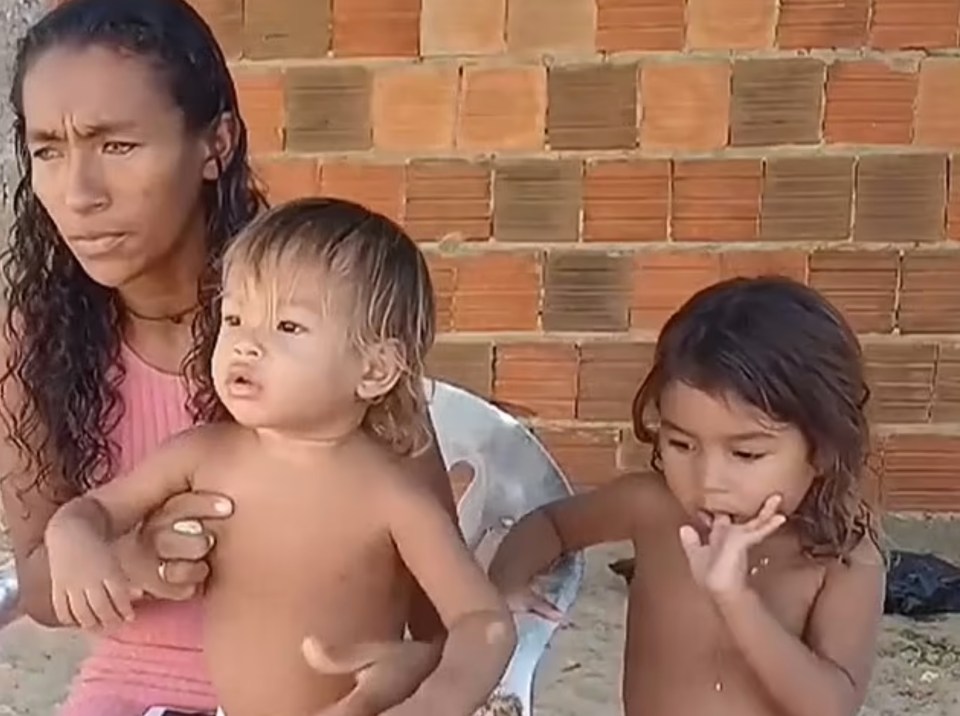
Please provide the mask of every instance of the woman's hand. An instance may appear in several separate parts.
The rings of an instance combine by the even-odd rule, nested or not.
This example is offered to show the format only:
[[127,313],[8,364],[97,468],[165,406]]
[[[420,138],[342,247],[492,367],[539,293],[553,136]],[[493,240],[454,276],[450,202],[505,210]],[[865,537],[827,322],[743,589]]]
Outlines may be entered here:
[[117,546],[121,562],[132,583],[157,599],[186,600],[197,594],[209,575],[209,567],[206,560],[215,543],[214,535],[204,527],[206,520],[227,518],[232,514],[233,504],[227,497],[211,493],[192,492],[175,495],[145,521],[139,530],[121,539]]

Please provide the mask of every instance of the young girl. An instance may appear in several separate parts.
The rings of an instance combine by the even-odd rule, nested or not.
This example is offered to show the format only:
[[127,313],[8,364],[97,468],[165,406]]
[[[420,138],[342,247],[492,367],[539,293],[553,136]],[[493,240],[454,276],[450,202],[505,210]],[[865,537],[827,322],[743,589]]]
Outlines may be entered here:
[[215,393],[207,398],[221,402],[223,420],[176,435],[131,472],[66,504],[52,517],[46,532],[56,613],[62,622],[86,627],[113,626],[132,616],[128,581],[109,544],[176,493],[200,489],[229,496],[235,507],[232,519],[216,527],[211,579],[206,593],[205,650],[223,711],[230,716],[313,716],[351,692],[352,676],[318,677],[302,660],[301,645],[308,634],[333,647],[402,639],[414,582],[423,586],[449,631],[439,665],[412,697],[388,714],[470,714],[496,686],[515,644],[511,616],[440,504],[403,458],[425,449],[430,442],[422,380],[424,359],[434,336],[434,301],[426,263],[413,241],[388,219],[346,201],[311,199],[280,207],[255,220],[226,252],[223,270],[222,322],[211,353]]
[[657,344],[654,366],[634,398],[633,421],[637,437],[653,445],[652,474],[628,475],[603,488],[544,507],[521,520],[503,542],[489,569],[492,579],[520,608],[548,610],[529,589],[530,580],[563,553],[606,542],[632,540],[637,561],[630,589],[623,689],[626,716],[676,716],[682,714],[754,716],[851,716],[859,710],[869,678],[884,595],[884,569],[872,516],[862,493],[864,465],[869,445],[865,386],[858,340],[840,314],[813,290],[784,278],[734,279],[700,291],[667,322]]

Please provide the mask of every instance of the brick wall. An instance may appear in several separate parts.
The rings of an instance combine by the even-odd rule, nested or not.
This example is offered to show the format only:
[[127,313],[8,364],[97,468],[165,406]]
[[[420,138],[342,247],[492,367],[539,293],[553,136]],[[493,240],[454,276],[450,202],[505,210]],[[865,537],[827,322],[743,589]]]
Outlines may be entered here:
[[512,405],[530,421],[581,485],[602,484],[619,470],[645,465],[645,452],[629,437],[628,408],[662,319],[693,291],[722,277],[773,271],[805,280],[839,305],[863,336],[875,400],[880,495],[891,509],[960,510],[960,189],[952,154],[960,145],[960,0],[331,0],[194,0],[212,23],[233,63],[260,170],[275,202],[301,194],[326,193],[354,197],[402,221],[428,251],[436,280],[444,336],[431,357],[433,372]]

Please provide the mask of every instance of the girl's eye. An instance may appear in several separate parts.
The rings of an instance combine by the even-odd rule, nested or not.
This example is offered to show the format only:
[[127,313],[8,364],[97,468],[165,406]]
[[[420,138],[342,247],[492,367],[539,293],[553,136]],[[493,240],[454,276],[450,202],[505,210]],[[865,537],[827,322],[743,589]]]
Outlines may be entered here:
[[236,327],[240,325],[240,320],[238,316],[230,314],[225,314],[223,317],[223,324],[229,327]]
[[292,321],[285,320],[279,322],[277,327],[280,332],[296,335],[304,332],[305,328],[301,325]]
[[674,439],[668,439],[667,443],[671,448],[685,452],[691,450],[691,445],[688,443],[680,440]]
[[31,152],[32,157],[40,161],[49,161],[56,158],[58,153],[51,147],[39,147]]
[[131,142],[115,141],[109,141],[104,144],[103,149],[105,153],[122,156],[130,153],[135,149],[137,145]]
[[762,453],[740,450],[736,450],[732,452],[736,458],[744,461],[751,462],[756,461],[764,457],[766,453]]

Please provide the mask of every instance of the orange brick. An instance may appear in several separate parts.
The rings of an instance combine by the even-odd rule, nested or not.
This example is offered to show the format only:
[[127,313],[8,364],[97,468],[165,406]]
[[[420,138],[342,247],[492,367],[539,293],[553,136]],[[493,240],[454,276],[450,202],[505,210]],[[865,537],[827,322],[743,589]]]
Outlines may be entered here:
[[899,325],[903,333],[931,334],[960,332],[960,254],[953,252],[940,252],[917,251],[905,254],[902,263],[901,274]]
[[960,511],[960,483],[957,479],[957,466],[960,462],[960,437],[953,435],[902,434],[889,436],[883,445],[883,474],[882,481],[884,508],[890,510]]
[[420,0],[333,0],[333,51],[335,56],[361,56],[380,57],[399,56],[416,57],[419,53],[420,13]]
[[869,41],[871,46],[880,49],[932,49],[957,47],[958,21],[960,17],[960,0],[874,0]]
[[583,237],[584,241],[662,241],[667,239],[667,221],[669,200],[670,166],[668,161],[632,160],[615,160],[590,163],[586,168],[584,190]]
[[775,275],[787,277],[800,282],[806,282],[808,255],[801,251],[737,251],[719,253],[721,279],[725,279],[737,277],[754,277]]
[[717,255],[691,252],[639,253],[635,258],[630,320],[631,327],[646,329],[659,329],[669,316],[674,312],[696,292],[720,279],[720,263]]
[[540,306],[541,282],[540,254],[532,252],[512,252],[499,251],[457,257],[457,283],[453,309],[453,323],[456,331],[528,331],[537,329]]
[[687,13],[687,46],[692,49],[706,50],[749,49],[762,49],[773,47],[777,9],[777,0],[688,0]]
[[882,62],[868,61],[836,62],[829,68],[827,75],[825,120],[824,136],[827,143],[866,144],[909,144],[912,135],[913,109],[917,91],[917,76],[913,72],[894,69]]
[[421,27],[421,50],[424,55],[469,55],[500,54],[506,50],[505,36],[506,0],[423,0]]
[[692,62],[688,63],[650,63],[643,66],[641,77],[641,144],[644,149],[661,150],[706,151],[719,149],[727,145],[730,104],[731,67],[728,62]]
[[927,58],[921,65],[917,111],[915,139],[916,143],[929,146],[946,145],[960,145],[960,60],[952,58]]
[[437,319],[437,329],[439,333],[445,333],[453,330],[453,301],[456,290],[458,274],[456,262],[450,257],[431,251],[426,251],[425,255],[434,289]]
[[229,59],[237,58],[241,54],[243,42],[243,0],[188,0],[190,4],[201,14],[212,30],[225,56]]
[[256,175],[264,185],[268,200],[273,206],[296,198],[320,195],[320,165],[315,159],[302,157],[281,157],[283,158],[261,159],[255,160],[254,169]]
[[829,48],[861,48],[866,42],[869,14],[869,0],[781,0],[780,16],[778,26],[778,46],[784,49]]
[[457,131],[457,147],[474,150],[493,149],[507,150],[540,149],[544,146],[547,102],[546,71],[541,65],[512,68],[467,67],[464,71]]
[[451,235],[463,240],[487,240],[491,233],[491,170],[489,165],[462,161],[421,161],[412,163],[407,170],[407,200],[405,222],[406,228],[415,239],[423,241],[436,241]]
[[509,53],[528,53],[589,52],[594,50],[596,21],[596,9],[595,0],[521,0],[508,2],[507,17],[507,47]]
[[398,222],[402,222],[402,211],[404,200],[404,170],[402,166],[339,161],[323,164],[321,188],[324,194],[347,199],[361,204]]
[[374,144],[376,148],[391,151],[413,150],[436,151],[453,148],[459,76],[458,68],[453,65],[436,65],[432,64],[382,70],[374,78],[372,104]]
[[754,241],[758,235],[763,170],[762,161],[749,159],[701,160],[675,162],[672,197],[672,239],[680,241]]
[[531,344],[507,344],[497,346],[495,353],[494,384],[494,399],[517,405],[539,418],[570,419],[574,418],[577,393],[578,357],[577,346],[569,344],[535,343]]
[[934,385],[934,394],[931,418],[933,422],[960,422],[960,345],[941,343],[937,347],[936,367]]
[[251,71],[234,69],[234,74],[241,114],[247,127],[249,147],[252,153],[277,151],[282,150],[284,145],[285,119],[283,77],[279,71]]
[[545,426],[536,428],[536,433],[569,480],[580,490],[589,490],[614,480],[618,476],[617,459],[619,430],[615,428],[562,428]]
[[685,0],[597,0],[597,49],[606,52],[635,51],[677,51],[683,49],[685,30],[684,12]]

